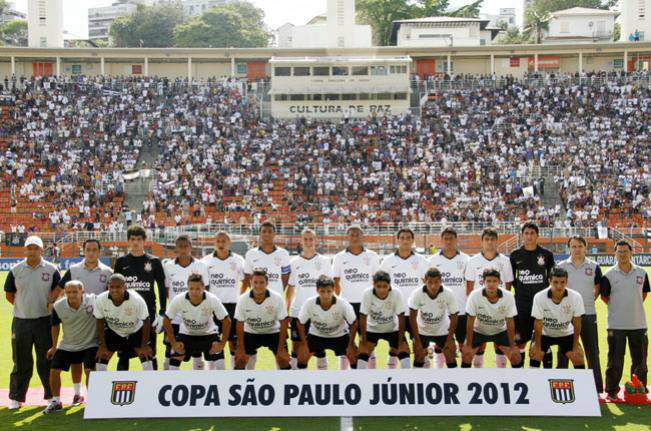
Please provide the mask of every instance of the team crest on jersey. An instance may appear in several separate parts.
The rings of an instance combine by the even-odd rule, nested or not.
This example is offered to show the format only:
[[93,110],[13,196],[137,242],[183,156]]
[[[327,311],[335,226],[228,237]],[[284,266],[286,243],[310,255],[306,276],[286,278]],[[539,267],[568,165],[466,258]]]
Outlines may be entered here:
[[317,261],[317,263],[316,261],[314,265],[316,270],[317,271],[321,271],[322,267],[321,262]]
[[48,273],[43,273],[42,276],[42,281],[46,282],[50,281],[50,274]]
[[133,315],[133,311],[134,311],[132,307],[125,307],[124,311],[125,315],[125,316],[129,316],[129,317]]
[[338,321],[342,319],[343,317],[341,312],[336,312],[332,313],[332,318],[334,321]]
[[543,255],[539,255],[537,259],[537,264],[540,266],[545,266],[545,259]]
[[144,266],[144,270],[147,272],[151,272],[153,268],[152,267],[151,263],[149,262],[147,262]]
[[636,279],[637,284],[643,284],[644,281],[644,277],[642,276],[637,276]]
[[365,265],[368,266],[370,265],[370,258],[366,257],[365,256],[362,260]]
[[502,314],[506,313],[507,309],[507,307],[506,305],[502,305],[498,307],[498,311],[501,315]]
[[588,276],[593,276],[594,274],[593,268],[586,268],[585,271],[585,275]]
[[93,306],[92,304],[88,304],[85,306],[85,310],[87,314],[92,314],[93,312]]
[[121,406],[128,405],[133,403],[135,399],[136,381],[114,381],[112,386],[111,399],[111,404]]
[[413,270],[417,270],[419,266],[419,262],[415,260],[411,264],[411,266]]
[[230,270],[234,272],[236,271],[237,267],[236,262],[232,261],[229,264]]
[[575,402],[575,393],[573,384],[573,380],[567,379],[549,379],[550,389],[550,393],[552,401],[556,403],[566,404]]
[[279,266],[281,266],[282,261],[280,257],[275,257],[274,260],[274,265]]
[[456,263],[457,269],[462,270],[464,267],[465,266],[463,261],[459,260]]
[[566,304],[561,307],[561,310],[563,314],[570,314],[572,310],[572,308],[570,304]]
[[107,281],[107,276],[104,274],[100,274],[99,279],[100,283],[106,283]]
[[436,301],[438,306],[440,309],[444,309],[446,306],[445,301],[444,301],[441,299],[440,299]]
[[265,312],[269,314],[272,314],[274,311],[274,307],[273,305],[269,305],[265,307]]
[[211,313],[212,312],[210,308],[208,307],[203,307],[201,310],[202,317],[203,316],[209,316]]

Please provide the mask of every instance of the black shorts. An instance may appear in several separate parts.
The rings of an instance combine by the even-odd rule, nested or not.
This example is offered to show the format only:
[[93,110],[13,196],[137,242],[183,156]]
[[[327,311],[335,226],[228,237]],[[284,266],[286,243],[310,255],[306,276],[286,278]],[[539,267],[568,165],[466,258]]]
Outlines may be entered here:
[[188,361],[193,357],[201,357],[201,354],[208,361],[213,361],[218,359],[219,354],[210,354],[210,350],[214,342],[219,342],[219,334],[214,334],[203,336],[194,336],[183,334],[179,334],[177,337],[177,341],[184,343],[185,356],[182,361]]
[[336,356],[344,356],[346,353],[350,338],[348,334],[338,337],[331,338],[325,337],[321,337],[310,334],[307,335],[307,340],[309,351],[319,357],[323,357],[325,353],[325,350],[332,350]]
[[542,335],[541,340],[541,349],[543,353],[548,351],[550,347],[555,346],[559,346],[559,351],[563,356],[567,353],[572,351],[574,342],[573,335],[564,336],[560,337],[553,337]]
[[59,369],[67,372],[72,364],[84,364],[84,369],[95,369],[97,347],[92,347],[84,350],[74,352],[61,349],[56,350],[51,366],[52,369]]
[[118,352],[130,355],[136,356],[134,348],[142,346],[142,336],[143,330],[142,326],[137,332],[131,334],[126,338],[119,335],[107,327],[105,331],[105,341],[108,350],[112,352]]
[[504,331],[494,335],[486,335],[476,332],[473,333],[473,337],[472,348],[476,348],[481,346],[482,344],[492,342],[497,346],[502,346],[509,347],[509,343],[507,331]]
[[[236,305],[236,303],[222,303],[228,313],[231,320],[230,334],[228,334],[228,341],[236,342],[237,337],[236,322],[234,317]],[[222,322],[215,317],[214,318],[215,323],[219,329],[219,333],[222,334]]]
[[[275,354],[278,354],[279,334],[280,333],[262,334],[245,333],[244,346],[246,355],[250,356],[256,354],[259,348],[266,347],[270,350]],[[286,343],[285,346],[286,349]]]
[[531,315],[533,303],[529,301],[520,300],[522,301],[516,301],[517,316],[514,317],[515,329],[515,341],[519,344],[524,344],[531,340],[532,335],[534,328],[534,322],[535,320]]
[[[297,342],[301,340],[300,339],[298,331],[298,327],[299,319],[295,317],[291,317],[293,318],[290,318],[290,333],[291,339],[293,342]],[[307,336],[310,326],[310,321],[309,321],[304,325],[304,329]]]
[[443,349],[445,345],[447,339],[447,335],[439,336],[430,336],[419,334],[420,341],[423,348],[426,350],[430,343],[434,343],[438,348]]
[[384,340],[388,342],[391,348],[399,348],[399,333],[398,331],[387,333],[377,333],[366,331],[366,337],[367,341],[376,345],[379,340]]
[[467,317],[464,313],[464,315],[458,315],[457,326],[455,332],[455,338],[458,344],[464,344],[466,337],[467,321]]

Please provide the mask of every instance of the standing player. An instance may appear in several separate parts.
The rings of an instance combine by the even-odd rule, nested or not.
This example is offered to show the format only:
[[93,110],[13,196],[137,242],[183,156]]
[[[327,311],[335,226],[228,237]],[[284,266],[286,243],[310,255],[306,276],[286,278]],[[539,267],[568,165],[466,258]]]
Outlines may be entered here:
[[[366,290],[373,287],[373,275],[379,270],[380,262],[377,253],[370,250],[365,249],[363,245],[364,239],[364,235],[361,227],[354,225],[349,227],[347,231],[348,241],[348,247],[336,255],[333,260],[333,272],[335,284],[335,294],[344,298],[352,305],[357,317],[358,321],[360,320],[360,305],[363,294]],[[348,369],[348,362],[347,358],[342,358],[341,369]],[[374,368],[375,358],[373,354],[370,359],[370,367]],[[353,338],[355,334],[350,334]]]
[[[487,268],[493,268],[500,272],[500,288],[510,291],[512,283],[514,278],[509,258],[497,251],[498,232],[492,228],[487,228],[482,231],[481,238],[481,252],[471,257],[467,263],[465,276],[468,296],[472,293],[473,290],[483,288],[483,271]],[[484,361],[484,346],[475,353],[473,365],[477,368],[483,367]],[[498,368],[502,368],[506,367],[506,358],[498,348],[496,351],[496,364]]]
[[[108,280],[113,272],[111,268],[105,265],[100,261],[101,249],[102,249],[100,241],[96,239],[86,239],[83,244],[82,249],[84,253],[84,258],[81,262],[71,265],[62,278],[59,285],[56,290],[55,295],[58,299],[62,294],[65,286],[69,281],[80,281],[83,285],[85,294],[91,294],[98,295],[107,290]],[[73,382],[74,392],[73,406],[80,404],[84,401],[81,391],[82,383],[82,363],[76,364],[71,364],[71,377]]]
[[298,331],[301,342],[301,351],[299,355],[298,369],[307,369],[310,356],[317,355],[317,369],[324,370],[328,368],[325,351],[329,349],[333,351],[337,357],[346,356],[351,363],[356,363],[356,350],[353,338],[357,331],[358,323],[352,306],[344,299],[334,295],[334,280],[329,276],[321,275],[316,282],[317,296],[307,299],[301,308],[299,315]]
[[[162,326],[162,318],[156,313],[156,290],[157,289],[161,315],[165,311],[167,299],[165,275],[160,258],[145,253],[144,247],[146,238],[146,231],[142,226],[132,225],[127,230],[127,239],[129,247],[129,253],[116,259],[114,272],[125,277],[127,288],[138,293],[146,302],[152,327]],[[150,339],[150,347],[153,353],[152,360],[154,369],[158,368],[156,353],[156,329],[148,332]],[[122,353],[119,358],[118,370],[128,370],[129,364],[129,358]]]
[[[582,297],[585,311],[581,323],[581,339],[588,365],[593,371],[596,387],[598,395],[604,391],[599,355],[598,332],[595,301],[598,296],[602,275],[600,267],[595,261],[586,258],[587,241],[580,235],[569,238],[570,258],[559,263],[558,267],[565,269],[568,273],[568,287],[579,293]],[[567,358],[559,355],[558,362],[560,367],[567,367]]]
[[443,286],[441,272],[436,268],[430,268],[425,275],[425,285],[420,289],[414,290],[409,298],[410,317],[414,347],[414,367],[423,368],[427,352],[427,347],[432,343],[443,352],[448,369],[457,367],[454,336],[458,322],[458,309],[453,291]]
[[36,367],[44,389],[44,397],[48,400],[52,397],[49,384],[50,362],[45,355],[51,347],[50,311],[49,306],[57,299],[52,295],[60,280],[58,268],[53,264],[43,259],[43,242],[39,236],[29,236],[25,242],[26,259],[12,267],[6,279],[4,287],[7,299],[13,306],[13,317],[11,331],[12,356],[14,365],[10,376],[9,409],[18,409],[25,400],[34,366],[33,362],[32,349],[36,351]]
[[[176,258],[168,260],[163,264],[167,294],[170,301],[179,295],[184,295],[188,289],[188,280],[191,275],[196,274],[201,276],[206,283],[209,279],[207,268],[203,262],[192,257],[192,243],[190,237],[186,235],[179,235],[175,241],[175,250]],[[166,348],[165,354],[164,369],[169,369],[171,354],[171,346],[169,342],[169,337],[164,337]],[[181,316],[172,316],[171,324],[175,336],[179,334],[179,330],[181,322]],[[200,355],[193,357],[193,369],[198,370],[204,368],[204,364]]]
[[[51,326],[52,347],[47,351],[47,356],[52,362],[50,373],[50,385],[53,395],[52,399],[43,413],[48,414],[62,409],[62,402],[60,401],[61,375],[62,370],[68,371],[72,365],[82,366],[85,370],[87,386],[90,372],[94,370],[98,344],[96,321],[94,317],[95,295],[86,293],[82,282],[76,280],[66,282],[64,289],[65,297],[58,300],[53,307],[51,319]],[[76,392],[73,401],[73,405],[77,405],[84,401]],[[61,325],[63,329],[63,339],[58,343]]]
[[237,334],[236,369],[244,369],[247,365],[251,356],[256,355],[259,348],[266,347],[274,353],[278,369],[291,370],[286,342],[288,325],[288,317],[285,303],[282,296],[268,288],[268,277],[265,270],[255,268],[251,276],[251,289],[240,297],[237,304],[235,313]]
[[153,352],[149,344],[151,339],[148,333],[152,330],[147,303],[135,290],[127,291],[126,280],[122,274],[113,274],[109,280],[109,290],[99,295],[95,302],[94,315],[97,320],[97,329],[99,344],[96,367],[96,371],[106,371],[109,362],[114,352],[126,353],[127,358],[137,354],[141,362],[143,370],[153,370],[152,358]]
[[275,225],[270,221],[266,221],[261,224],[259,234],[259,247],[248,250],[245,256],[244,270],[245,276],[242,288],[243,292],[250,287],[252,274],[254,268],[264,268],[267,272],[269,283],[269,289],[283,296],[288,283],[291,270],[289,253],[285,249],[275,246],[274,242],[276,231]]
[[[524,360],[526,343],[532,338],[534,319],[531,314],[534,296],[549,286],[549,274],[554,265],[554,257],[552,253],[538,244],[539,230],[538,225],[530,220],[522,225],[521,232],[524,245],[510,254],[510,261],[514,277],[515,297],[518,313],[515,319],[516,327],[516,340]],[[553,357],[551,351],[545,351],[545,357],[543,363],[545,368],[551,368]]]
[[[319,277],[325,275],[332,278],[332,269],[328,258],[316,253],[316,233],[310,229],[304,229],[301,235],[302,255],[292,258],[290,265],[292,270],[287,291],[287,306],[290,319],[292,346],[291,361],[292,368],[296,369],[298,353],[307,346],[301,346],[302,340],[298,332],[299,313],[306,300],[314,295]],[[321,356],[321,352],[317,352],[317,362],[324,362],[327,369],[327,361],[325,355]]]
[[608,306],[608,319],[607,323],[608,343],[608,356],[605,387],[609,400],[614,401],[618,400],[619,385],[623,372],[627,340],[631,358],[631,375],[635,374],[646,388],[647,382],[647,365],[648,349],[647,318],[643,304],[648,294],[651,290],[648,275],[645,270],[632,262],[632,246],[625,240],[621,240],[616,243],[615,249],[617,264],[607,271],[601,281],[600,292],[602,299]]
[[[244,259],[240,256],[230,251],[231,241],[229,234],[224,231],[219,231],[215,237],[215,251],[201,259],[207,268],[210,277],[209,292],[218,297],[227,311],[232,322],[229,337],[230,366],[235,369],[236,331],[234,325],[234,315],[237,302],[241,292],[240,285],[244,277]],[[225,333],[224,328],[220,328],[221,334]]]
[[579,342],[581,330],[581,319],[584,313],[583,301],[580,294],[567,288],[568,274],[566,270],[561,268],[553,268],[550,275],[551,286],[535,295],[533,302],[531,315],[535,319],[533,340],[530,351],[530,367],[538,368],[543,357],[543,353],[555,345],[559,345],[559,353],[569,359],[577,369],[584,369],[584,355]]
[[390,347],[397,350],[401,368],[410,368],[410,357],[404,337],[405,319],[405,307],[400,291],[391,287],[391,279],[388,273],[380,270],[373,275],[373,287],[366,290],[363,294],[360,309],[360,326],[361,338],[357,363],[359,369],[368,369],[368,362],[371,354],[380,340],[386,340]]
[[[413,252],[414,236],[414,232],[408,228],[401,228],[396,235],[398,242],[398,249],[395,253],[385,257],[380,266],[380,269],[388,273],[392,282],[392,286],[396,287],[401,293],[404,299],[409,298],[412,292],[421,287],[428,267],[427,259],[421,255]],[[397,361],[398,351],[395,349],[391,349],[389,354],[388,367],[392,369],[397,367]],[[406,309],[405,310],[405,330],[410,335],[413,344],[413,335],[410,328],[409,308],[405,302]]]
[[466,313],[467,317],[467,329],[466,340],[462,354],[462,368],[468,368],[472,366],[473,358],[481,346],[489,342],[493,342],[496,349],[509,358],[513,368],[522,368],[522,359],[519,350],[515,342],[515,331],[514,318],[517,314],[515,300],[513,294],[500,288],[500,273],[497,269],[488,267],[484,269],[482,274],[483,282],[483,288],[474,290],[468,297]]
[[[454,293],[457,306],[459,310],[458,318],[458,322],[455,333],[455,337],[460,351],[462,351],[466,333],[466,318],[465,311],[467,298],[465,274],[469,256],[458,249],[457,242],[457,233],[452,227],[447,227],[441,233],[442,245],[442,249],[431,257],[429,261],[430,268],[437,268],[441,273],[441,281],[443,285]],[[442,368],[446,364],[446,359],[441,349],[435,347],[436,357],[436,364],[438,368]]]
[[[187,292],[176,296],[171,300],[164,319],[164,325],[167,337],[172,349],[172,357],[170,364],[170,370],[178,370],[182,361],[187,361],[202,354],[208,363],[208,370],[225,370],[225,364],[223,350],[227,342],[231,324],[230,317],[219,299],[214,295],[205,291],[204,280],[200,274],[194,273],[187,278]],[[171,321],[177,318],[181,319],[179,332],[175,333]],[[220,322],[223,329],[220,340],[214,318]]]

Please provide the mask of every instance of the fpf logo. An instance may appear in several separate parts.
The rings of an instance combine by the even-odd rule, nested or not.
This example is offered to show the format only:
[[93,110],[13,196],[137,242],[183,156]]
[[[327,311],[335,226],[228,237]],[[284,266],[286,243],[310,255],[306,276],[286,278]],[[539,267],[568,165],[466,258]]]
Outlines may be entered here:
[[550,392],[552,401],[556,403],[567,404],[575,402],[575,393],[573,384],[573,380],[569,379],[549,379],[550,388]]
[[112,386],[111,401],[112,405],[118,405],[120,406],[129,405],[133,403],[135,399],[136,381],[114,381]]

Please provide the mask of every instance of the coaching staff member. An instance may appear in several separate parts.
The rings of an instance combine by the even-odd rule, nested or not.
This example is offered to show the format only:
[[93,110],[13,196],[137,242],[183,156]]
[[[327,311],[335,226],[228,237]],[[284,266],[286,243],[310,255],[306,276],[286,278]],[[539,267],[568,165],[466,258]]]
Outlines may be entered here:
[[43,241],[38,236],[30,236],[25,241],[26,259],[15,265],[8,274],[4,288],[7,300],[13,305],[12,338],[12,354],[14,366],[10,376],[10,409],[17,409],[24,402],[33,370],[32,347],[36,350],[37,371],[44,388],[44,398],[49,400],[52,396],[49,383],[50,363],[46,356],[47,352],[52,346],[50,327],[50,311],[49,306],[56,299],[53,294],[61,279],[58,269],[55,265],[43,259]]

